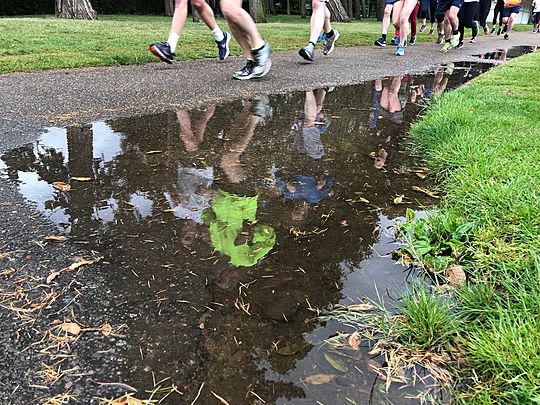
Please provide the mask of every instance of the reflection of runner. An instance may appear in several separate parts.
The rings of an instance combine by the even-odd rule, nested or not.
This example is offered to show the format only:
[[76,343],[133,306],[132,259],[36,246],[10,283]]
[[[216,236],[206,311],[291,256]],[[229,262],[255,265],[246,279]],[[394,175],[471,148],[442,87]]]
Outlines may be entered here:
[[315,47],[322,29],[323,31],[321,38],[324,42],[323,49],[323,54],[328,55],[333,51],[336,40],[339,38],[340,34],[337,30],[333,30],[330,21],[330,12],[327,6],[328,0],[312,0],[312,13],[310,23],[310,35],[308,45],[299,49],[299,55],[306,60],[310,61],[314,61],[314,55]]
[[178,110],[176,114],[180,128],[180,138],[184,144],[187,153],[191,153],[196,152],[199,148],[203,140],[205,130],[209,120],[213,115],[215,110],[215,106],[210,106],[202,110],[197,110],[190,113],[185,110]]
[[308,212],[311,205],[319,205],[323,198],[331,193],[334,182],[333,177],[329,176],[321,180],[318,180],[310,176],[296,175],[286,181],[278,178],[277,183],[281,192],[286,199],[295,203],[291,216],[294,221],[301,221],[306,218]]
[[383,81],[382,79],[375,80],[375,85],[373,99],[373,107],[369,117],[370,122],[369,127],[371,130],[375,129],[380,115],[388,114],[392,120],[399,123],[403,120],[403,109],[405,106],[407,99],[406,93],[401,92],[402,86],[402,82],[407,82],[407,77],[394,76]]
[[322,89],[317,89],[316,93],[311,90],[306,91],[304,107],[304,118],[301,131],[296,130],[294,142],[293,146],[296,151],[306,154],[314,159],[321,159],[326,153],[321,138],[330,125],[330,121],[326,119],[323,109],[323,105],[326,94],[326,90]]
[[[169,64],[173,62],[177,45],[187,17],[188,7],[188,0],[176,0],[174,12],[169,35],[167,42],[155,43],[151,44],[149,50],[163,61]],[[199,14],[201,18],[212,32],[217,44],[219,53],[219,60],[225,60],[229,54],[229,48],[230,34],[221,30],[216,22],[214,14],[211,7],[203,0],[191,0],[191,5]]]

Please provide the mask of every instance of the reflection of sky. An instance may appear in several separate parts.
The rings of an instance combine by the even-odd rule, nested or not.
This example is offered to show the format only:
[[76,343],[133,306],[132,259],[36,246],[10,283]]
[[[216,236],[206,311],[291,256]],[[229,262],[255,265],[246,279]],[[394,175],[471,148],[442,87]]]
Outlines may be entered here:
[[67,164],[68,160],[68,150],[67,145],[66,130],[62,128],[48,128],[41,136],[34,147],[34,151],[53,148],[59,151],[64,152],[62,154],[64,158],[64,164]]
[[123,135],[114,131],[104,122],[97,122],[93,124],[93,157],[102,160],[104,163],[112,160],[122,152],[122,145]]
[[107,223],[114,221],[115,215],[118,211],[118,200],[113,197],[109,197],[106,201],[102,202],[102,206],[94,206],[92,218],[99,221]]
[[57,192],[51,185],[44,181],[39,179],[38,174],[33,172],[24,172],[18,171],[18,177],[20,181],[19,188],[20,193],[28,200],[36,204],[37,209],[53,222],[57,224],[70,222],[70,217],[66,214],[65,209],[58,207],[51,210],[45,207],[45,202],[55,200],[54,196]]
[[134,214],[137,219],[143,219],[152,216],[153,210],[153,201],[149,198],[148,198],[147,194],[143,192],[137,191],[130,196],[130,203],[134,208]]

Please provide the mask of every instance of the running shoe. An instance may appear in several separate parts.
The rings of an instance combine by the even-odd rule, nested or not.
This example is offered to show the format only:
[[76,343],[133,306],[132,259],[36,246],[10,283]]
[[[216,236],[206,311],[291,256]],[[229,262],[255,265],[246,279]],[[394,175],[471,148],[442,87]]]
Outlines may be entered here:
[[416,36],[411,36],[409,44],[412,45],[414,45],[416,42]]
[[386,47],[386,39],[384,37],[380,37],[380,38],[375,41],[374,40],[374,45],[381,47]]
[[450,41],[452,47],[457,47],[460,41],[459,34],[454,34],[456,35],[452,35]]
[[499,29],[497,31],[497,35],[498,37],[501,33],[502,29],[500,26]]
[[444,38],[442,33],[438,33],[438,38],[436,42],[436,44],[442,44],[444,42]]
[[399,43],[399,36],[395,36],[397,37],[392,38],[391,42],[390,40],[391,44],[396,45],[400,44]]
[[464,45],[463,41],[459,41],[457,45],[454,47],[457,49],[461,49]]
[[501,33],[506,33],[508,29],[508,24],[505,24],[502,29]]
[[323,32],[322,31],[317,40],[317,42],[325,41],[326,39],[326,34]]
[[472,37],[469,42],[472,43],[476,43],[477,42],[477,38],[476,37]]
[[396,51],[396,55],[399,56],[404,56],[405,48],[404,46],[398,45]]
[[506,33],[504,36],[504,40],[508,40],[509,39],[509,35]]
[[266,75],[269,71],[271,67],[271,62],[270,58],[271,48],[269,44],[266,41],[260,49],[252,51],[252,54],[254,59],[255,65],[253,69],[253,78],[260,78]]
[[220,60],[224,60],[229,56],[230,52],[229,45],[231,37],[229,33],[223,31],[224,36],[223,40],[219,41],[215,41],[218,47],[219,57]]
[[426,24],[423,24],[420,29],[419,31],[422,33],[423,32],[426,30],[427,26]]
[[323,47],[323,55],[328,55],[333,52],[333,51],[335,47],[335,42],[339,39],[340,35],[339,31],[335,30],[333,30],[334,34],[330,37],[329,38],[326,34],[325,37],[327,39],[325,39]]
[[430,36],[432,36],[434,32],[434,28],[432,27],[431,27],[428,34]]
[[255,65],[254,61],[248,59],[245,66],[239,70],[234,72],[233,74],[233,78],[235,79],[242,80],[250,79],[251,78],[253,73],[253,69]]
[[312,62],[314,59],[314,48],[311,44],[305,47],[301,48],[300,48],[299,52],[298,52],[301,57],[306,60]]
[[445,41],[445,42],[442,48],[441,47],[441,52],[445,53],[449,51],[452,47],[451,43],[449,41]]
[[170,45],[166,42],[163,42],[159,43],[154,43],[149,46],[149,48],[150,52],[159,58],[163,61],[169,64],[173,63],[175,54],[171,52],[170,47]]

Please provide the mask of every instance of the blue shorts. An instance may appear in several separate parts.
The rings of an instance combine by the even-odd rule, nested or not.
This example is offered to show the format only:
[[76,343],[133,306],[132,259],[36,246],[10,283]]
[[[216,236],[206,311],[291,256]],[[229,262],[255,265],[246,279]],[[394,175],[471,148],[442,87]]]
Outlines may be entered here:
[[464,4],[464,0],[439,0],[438,6],[437,9],[437,15],[443,14],[451,8],[452,6],[456,7],[460,9],[463,5]]
[[533,18],[532,16],[533,22],[534,23],[536,24],[540,22],[540,12],[537,12],[533,13]]
[[508,17],[512,14],[518,14],[520,11],[521,10],[521,6],[513,6],[515,7],[504,8],[502,14],[503,17]]
[[385,0],[385,5],[393,4],[401,0]]

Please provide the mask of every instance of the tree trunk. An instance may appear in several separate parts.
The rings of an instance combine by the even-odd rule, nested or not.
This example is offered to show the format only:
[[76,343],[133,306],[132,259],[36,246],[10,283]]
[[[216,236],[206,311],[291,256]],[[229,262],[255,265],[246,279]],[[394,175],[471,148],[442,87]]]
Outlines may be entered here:
[[291,15],[291,0],[287,0],[286,3],[287,15]]
[[354,0],[354,6],[355,10],[354,15],[353,13],[354,18],[358,19],[365,18],[365,12],[363,8],[363,0]]
[[346,0],[346,9],[347,13],[349,16],[353,16],[354,12],[353,11],[353,0]]
[[377,0],[377,21],[382,21],[384,15],[385,1],[383,0]]
[[341,1],[342,0],[333,0],[329,2],[328,1],[327,5],[331,13],[331,21],[334,22],[350,22],[350,19]]
[[174,12],[175,4],[174,0],[164,0],[164,15],[166,16],[170,16],[172,17]]
[[195,22],[200,22],[200,15],[196,9],[194,8],[192,8],[192,21]]
[[275,7],[274,4],[274,0],[263,0],[264,11],[265,15],[276,15]]
[[97,20],[97,13],[92,7],[90,0],[55,0],[55,13],[58,18],[78,19],[82,19]]
[[301,18],[305,18],[307,17],[307,13],[306,0],[300,0],[300,12]]
[[263,5],[262,0],[249,0],[249,13],[253,19],[255,23],[265,23],[267,22],[266,17],[264,13],[264,9]]

